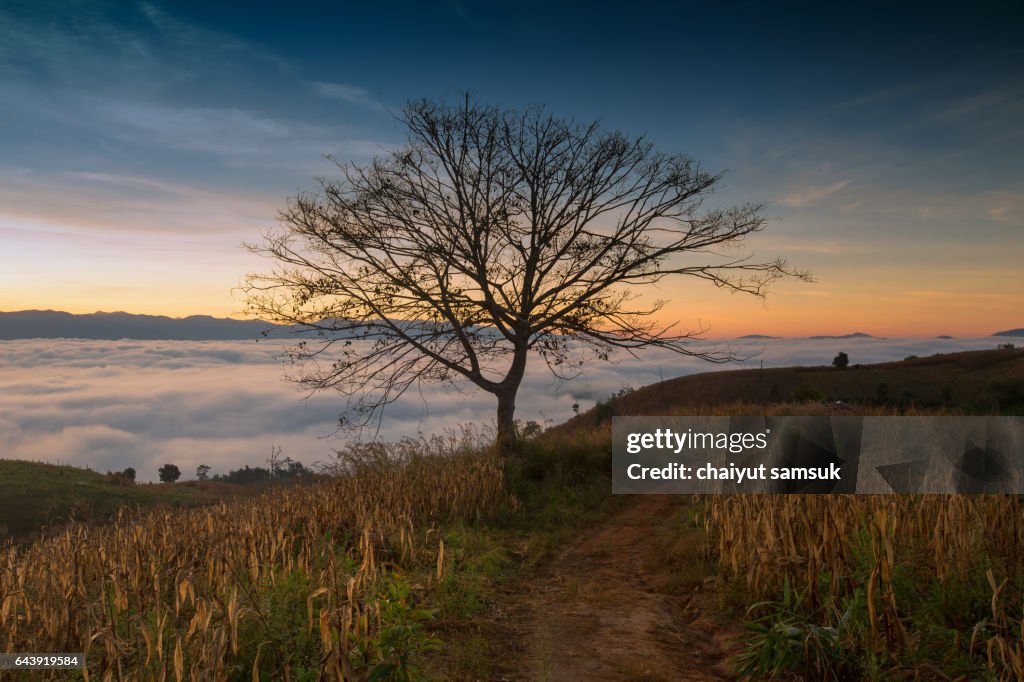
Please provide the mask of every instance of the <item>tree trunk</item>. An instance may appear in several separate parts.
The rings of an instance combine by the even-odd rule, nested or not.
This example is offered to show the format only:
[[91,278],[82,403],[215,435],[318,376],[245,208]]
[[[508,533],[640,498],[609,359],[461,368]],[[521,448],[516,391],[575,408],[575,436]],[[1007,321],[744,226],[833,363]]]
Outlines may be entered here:
[[505,389],[497,394],[498,401],[497,414],[497,434],[496,443],[500,457],[510,457],[516,454],[517,444],[517,438],[514,420],[515,402],[518,385],[509,389]]
[[496,443],[500,456],[507,458],[517,454],[517,437],[514,418],[516,397],[525,373],[528,349],[525,343],[519,343],[516,348],[511,365],[508,372],[495,393],[498,399],[497,416],[497,436]]

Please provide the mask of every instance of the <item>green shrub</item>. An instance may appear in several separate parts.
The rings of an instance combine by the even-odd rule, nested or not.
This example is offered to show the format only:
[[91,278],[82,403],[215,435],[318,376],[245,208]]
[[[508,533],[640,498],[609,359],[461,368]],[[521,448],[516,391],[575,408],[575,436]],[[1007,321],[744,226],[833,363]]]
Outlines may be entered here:
[[835,626],[821,626],[808,621],[801,611],[805,594],[794,593],[786,577],[782,602],[759,602],[748,608],[747,615],[761,613],[744,624],[751,633],[744,643],[744,651],[736,657],[737,672],[741,678],[756,680],[795,676],[801,679],[828,680],[857,679],[855,660],[852,654],[844,645],[844,630],[850,611],[845,612]]
[[369,681],[408,682],[418,678],[414,662],[417,657],[427,652],[440,650],[443,644],[441,640],[430,635],[424,627],[424,623],[434,619],[433,611],[415,606],[409,584],[400,576],[390,575],[380,590],[377,603],[380,608],[381,630],[375,645],[380,654],[380,661],[370,670]]
[[796,402],[819,402],[825,399],[824,398],[823,394],[809,385],[805,384],[795,390],[792,395],[792,400]]

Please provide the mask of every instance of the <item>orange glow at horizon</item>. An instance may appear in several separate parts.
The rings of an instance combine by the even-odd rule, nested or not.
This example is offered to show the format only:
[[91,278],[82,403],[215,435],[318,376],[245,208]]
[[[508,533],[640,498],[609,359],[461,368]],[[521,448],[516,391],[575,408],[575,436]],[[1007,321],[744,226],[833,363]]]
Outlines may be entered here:
[[[657,318],[660,324],[678,323],[672,332],[695,331],[704,326],[706,338],[733,338],[750,334],[790,337],[844,334],[862,332],[885,337],[922,337],[943,334],[962,337],[983,337],[1005,329],[1024,326],[1024,293],[993,293],[985,287],[957,292],[935,288],[901,288],[882,281],[855,287],[849,282],[824,288],[821,284],[788,283],[774,288],[765,300],[742,294],[735,294],[702,286],[659,287],[657,291],[649,291],[636,302],[639,307],[659,297],[667,301]],[[175,286],[172,295],[160,284],[109,289],[95,288],[58,291],[0,292],[0,311],[50,309],[79,314],[116,311],[183,318],[194,314],[244,319],[244,302],[225,285],[217,294],[208,281]]]
[[[636,287],[639,309],[660,298],[667,302],[657,318],[663,325],[678,322],[675,333],[707,328],[707,338],[732,338],[752,334],[793,337],[861,332],[887,337],[922,337],[946,334],[963,337],[985,337],[1002,330],[1024,326],[1024,292],[1012,284],[1022,280],[1015,241],[996,249],[982,242],[929,252],[923,247],[914,252],[917,260],[909,263],[906,249],[893,242],[886,251],[864,254],[853,249],[827,254],[811,253],[792,244],[767,244],[778,251],[795,250],[800,266],[809,268],[817,279],[814,284],[783,280],[771,288],[766,300],[723,290],[691,278],[667,278],[656,286]],[[82,231],[57,238],[35,232],[41,225],[17,223],[6,229],[0,220],[0,237],[5,237],[9,266],[0,271],[0,311],[51,309],[80,314],[100,311],[185,317],[192,315],[246,318],[244,300],[237,288],[246,272],[269,272],[274,264],[240,249],[240,241],[252,235],[252,227],[241,223],[209,245],[196,238],[126,236],[119,242],[112,237]]]
[[820,284],[787,284],[776,287],[763,301],[747,295],[715,291],[703,296],[694,290],[672,298],[667,290],[660,293],[669,300],[659,315],[664,321],[679,321],[679,328],[696,328],[700,323],[709,328],[706,336],[728,338],[750,334],[780,336],[839,335],[860,332],[886,337],[917,337],[943,335],[966,337],[985,337],[1002,330],[1024,326],[1024,294],[1017,292],[996,292],[982,279],[958,290],[946,282],[901,281],[898,277],[876,278],[865,276],[852,281],[839,281],[826,288]]

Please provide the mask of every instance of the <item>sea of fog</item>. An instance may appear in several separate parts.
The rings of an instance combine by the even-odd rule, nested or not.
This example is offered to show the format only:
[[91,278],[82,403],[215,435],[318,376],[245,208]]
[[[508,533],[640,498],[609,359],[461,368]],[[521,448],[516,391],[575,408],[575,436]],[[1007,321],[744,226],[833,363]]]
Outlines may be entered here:
[[[207,341],[203,342],[157,341],[20,340],[0,342],[0,457],[87,466],[99,471],[136,468],[139,480],[155,480],[158,467],[167,462],[178,464],[185,478],[191,478],[196,466],[206,463],[216,474],[244,466],[265,466],[272,446],[282,447],[282,454],[309,465],[330,460],[333,453],[345,443],[333,436],[343,398],[329,391],[311,396],[283,378],[286,368],[280,357],[286,342]],[[518,399],[517,418],[555,424],[571,417],[574,402],[584,410],[625,386],[635,387],[696,372],[759,366],[828,365],[839,350],[848,353],[851,363],[870,363],[941,352],[995,348],[1001,339],[856,339],[775,339],[702,342],[693,346],[694,350],[730,349],[737,355],[760,355],[742,364],[713,365],[662,351],[644,352],[638,360],[624,355],[610,363],[588,362],[582,375],[570,381],[555,381],[541,360],[534,357]],[[468,388],[460,391],[438,387],[411,393],[389,408],[376,437],[387,440],[440,432],[457,424],[493,424],[494,397]]]

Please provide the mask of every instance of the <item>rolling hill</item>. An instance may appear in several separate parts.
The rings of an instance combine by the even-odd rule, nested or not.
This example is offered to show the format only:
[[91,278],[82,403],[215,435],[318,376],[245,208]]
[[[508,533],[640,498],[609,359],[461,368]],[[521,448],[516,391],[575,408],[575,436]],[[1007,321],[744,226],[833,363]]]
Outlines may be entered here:
[[685,376],[645,386],[581,415],[583,421],[605,417],[611,412],[624,415],[662,414],[693,408],[709,409],[739,402],[757,404],[792,401],[821,401],[911,403],[921,406],[948,406],[968,411],[993,409],[993,401],[1016,401],[1024,388],[1024,350],[993,350],[960,352],[868,365],[853,365],[843,371],[830,366],[751,369],[711,372]]
[[213,503],[226,498],[256,493],[259,488],[204,481],[190,481],[172,484],[134,484],[119,476],[102,474],[91,470],[45,463],[0,459],[0,543],[8,536],[16,541],[26,540],[48,527],[56,529],[73,519],[89,522],[102,522],[108,520],[122,507],[154,508],[163,506],[186,507]]

